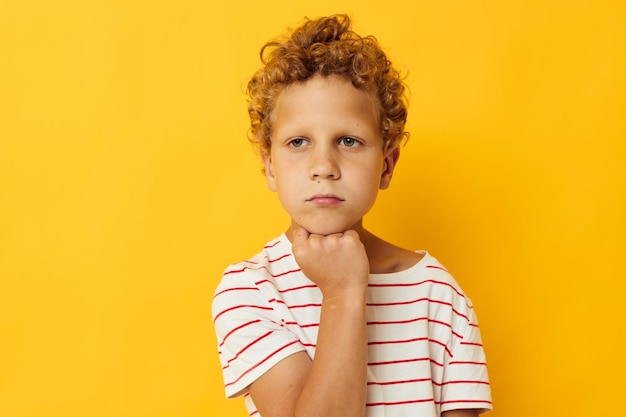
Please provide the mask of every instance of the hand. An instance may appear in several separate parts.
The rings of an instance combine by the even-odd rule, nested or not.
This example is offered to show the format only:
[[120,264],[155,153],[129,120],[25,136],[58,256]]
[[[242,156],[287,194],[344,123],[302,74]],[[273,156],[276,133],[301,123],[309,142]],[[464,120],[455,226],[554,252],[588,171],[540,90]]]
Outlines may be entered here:
[[304,274],[318,285],[323,294],[325,299],[345,296],[360,290],[363,294],[367,286],[369,271],[369,261],[363,244],[360,240],[358,233],[353,230],[326,236],[314,234],[309,234],[303,227],[297,227],[292,234],[292,246],[294,255]]

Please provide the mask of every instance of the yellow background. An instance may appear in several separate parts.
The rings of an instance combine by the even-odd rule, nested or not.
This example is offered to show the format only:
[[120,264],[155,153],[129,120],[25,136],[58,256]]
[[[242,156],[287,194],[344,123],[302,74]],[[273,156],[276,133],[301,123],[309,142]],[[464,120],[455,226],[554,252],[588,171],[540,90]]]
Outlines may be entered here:
[[450,268],[477,307],[490,367],[496,417],[620,414],[624,383],[624,335],[626,172],[626,7],[623,1],[417,1],[377,2],[320,0],[307,5],[290,0],[270,1],[27,1],[2,0],[0,7],[0,417],[105,416],[138,417],[244,416],[243,402],[224,400],[210,314],[211,295],[226,265],[252,255],[288,225],[273,194],[266,190],[258,160],[246,141],[247,117],[243,85],[257,66],[260,45],[306,17],[349,11],[359,32],[376,35],[396,64],[410,76],[410,138],[391,186],[365,223],[384,237],[412,249],[426,248]]

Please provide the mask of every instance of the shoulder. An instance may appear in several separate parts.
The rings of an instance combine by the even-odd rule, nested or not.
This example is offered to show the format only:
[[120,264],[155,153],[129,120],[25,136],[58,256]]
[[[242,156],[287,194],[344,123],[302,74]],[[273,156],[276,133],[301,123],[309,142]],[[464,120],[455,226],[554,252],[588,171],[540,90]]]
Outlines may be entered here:
[[370,279],[370,286],[387,288],[387,290],[393,289],[397,291],[404,291],[406,296],[414,296],[419,295],[435,301],[439,304],[448,306],[459,312],[465,312],[473,308],[471,302],[457,281],[446,267],[427,251],[415,251],[416,257],[404,257],[407,263],[400,270],[380,273],[372,273]]
[[439,292],[443,294],[447,294],[450,301],[455,309],[466,312],[473,309],[472,301],[463,290],[451,272],[436,258],[427,252],[424,252],[424,258],[421,263],[426,273],[428,278]]
[[224,270],[222,277],[215,290],[212,303],[214,317],[222,312],[235,306],[239,306],[265,303],[273,298],[278,290],[277,278],[299,271],[291,251],[291,243],[282,235],[267,243],[259,253],[253,257],[230,265]]
[[219,300],[230,298],[229,293],[237,293],[236,297],[241,297],[243,292],[258,290],[258,284],[260,280],[272,275],[272,271],[274,262],[274,257],[286,256],[288,254],[280,255],[285,248],[281,248],[282,240],[278,237],[265,245],[262,250],[253,257],[228,265],[223,272],[222,276],[215,290],[213,300],[214,305]]
[[231,264],[224,270],[218,289],[229,286],[232,282],[253,281],[260,276],[273,276],[284,264],[283,260],[292,257],[291,246],[288,240],[283,236],[279,236],[266,244],[261,251],[251,258]]

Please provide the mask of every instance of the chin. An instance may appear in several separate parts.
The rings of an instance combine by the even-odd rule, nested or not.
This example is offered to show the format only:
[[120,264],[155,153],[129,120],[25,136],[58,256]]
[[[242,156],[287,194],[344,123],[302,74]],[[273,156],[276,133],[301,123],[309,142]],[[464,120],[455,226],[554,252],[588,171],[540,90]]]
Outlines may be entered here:
[[301,226],[310,233],[313,234],[323,235],[325,236],[333,234],[342,233],[351,228],[350,226],[343,225],[321,224],[317,224],[307,225],[305,224]]
[[308,230],[310,234],[313,234],[325,236],[342,233],[346,231],[347,229],[342,230],[332,229],[319,229],[315,230]]

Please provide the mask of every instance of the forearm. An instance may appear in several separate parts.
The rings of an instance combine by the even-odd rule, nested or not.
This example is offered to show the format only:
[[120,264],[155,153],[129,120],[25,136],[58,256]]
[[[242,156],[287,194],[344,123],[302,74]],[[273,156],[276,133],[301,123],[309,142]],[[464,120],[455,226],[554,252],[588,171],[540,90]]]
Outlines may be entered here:
[[324,300],[322,304],[320,322],[315,357],[305,384],[296,404],[295,415],[299,417],[337,416],[344,417],[360,417],[364,415],[366,397],[367,339],[365,303],[365,291],[357,293]]

